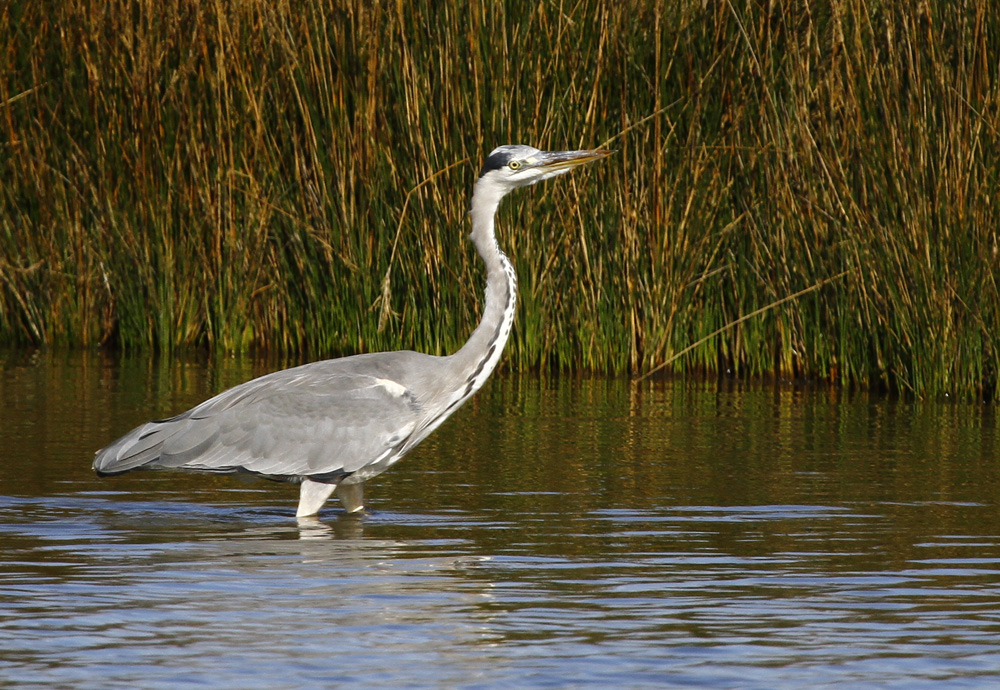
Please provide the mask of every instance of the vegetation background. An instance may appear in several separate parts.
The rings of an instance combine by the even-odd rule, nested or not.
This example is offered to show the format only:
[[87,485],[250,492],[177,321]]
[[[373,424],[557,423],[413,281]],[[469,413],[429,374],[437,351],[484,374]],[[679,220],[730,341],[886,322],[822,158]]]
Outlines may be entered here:
[[501,211],[502,243],[517,267],[523,292],[506,366],[639,373],[661,371],[809,378],[932,396],[993,397],[1000,368],[999,224],[1000,10],[985,0],[945,3],[905,0],[754,1],[548,0],[537,2],[318,0],[13,0],[0,8],[0,344],[240,351],[264,348],[316,357],[401,347],[445,354],[464,341],[477,319],[483,278],[467,234],[467,198],[482,158],[498,143],[528,143],[544,148],[616,147],[614,159],[512,197]]

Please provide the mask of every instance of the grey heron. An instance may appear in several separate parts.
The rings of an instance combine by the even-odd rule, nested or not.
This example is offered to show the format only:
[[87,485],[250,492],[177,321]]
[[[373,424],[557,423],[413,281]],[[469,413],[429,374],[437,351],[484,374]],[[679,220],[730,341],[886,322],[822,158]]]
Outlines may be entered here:
[[301,483],[297,517],[314,516],[334,491],[348,513],[363,510],[363,483],[391,467],[430,434],[480,388],[496,366],[514,321],[517,280],[512,264],[499,247],[495,235],[495,216],[502,198],[511,191],[565,173],[579,165],[604,158],[611,150],[545,151],[522,145],[505,145],[491,151],[474,186],[469,212],[472,228],[470,237],[487,270],[485,305],[480,322],[464,346],[449,356],[435,356],[409,351],[369,353],[316,362],[268,374],[229,389],[179,415],[143,424],[96,453],[93,467],[100,476],[114,475],[138,469],[173,469],[220,473],[245,472],[276,480]]

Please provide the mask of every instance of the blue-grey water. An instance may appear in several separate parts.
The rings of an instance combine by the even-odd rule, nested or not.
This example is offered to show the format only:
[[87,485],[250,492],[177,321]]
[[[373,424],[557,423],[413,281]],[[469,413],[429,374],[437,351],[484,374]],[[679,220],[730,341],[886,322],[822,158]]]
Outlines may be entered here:
[[313,522],[295,521],[296,488],[247,477],[143,473],[98,480],[89,468],[95,450],[142,421],[182,411],[213,393],[277,365],[241,359],[154,361],[96,354],[0,353],[0,686],[16,688],[582,688],[1000,688],[1000,452],[996,408],[977,404],[907,403],[833,390],[591,378],[498,377],[406,460],[368,485],[369,513],[347,517],[333,504]]

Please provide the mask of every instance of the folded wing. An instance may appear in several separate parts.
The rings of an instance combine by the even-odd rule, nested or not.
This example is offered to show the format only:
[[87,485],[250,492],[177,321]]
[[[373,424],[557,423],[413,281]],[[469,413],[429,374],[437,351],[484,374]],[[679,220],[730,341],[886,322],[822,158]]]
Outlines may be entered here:
[[293,480],[307,476],[322,481],[335,481],[396,453],[423,421],[424,413],[420,400],[404,385],[376,374],[346,373],[313,364],[267,375],[228,390],[178,416],[143,424],[97,453],[93,468],[101,475],[117,474],[135,469],[182,469],[213,472],[245,471],[277,479]]

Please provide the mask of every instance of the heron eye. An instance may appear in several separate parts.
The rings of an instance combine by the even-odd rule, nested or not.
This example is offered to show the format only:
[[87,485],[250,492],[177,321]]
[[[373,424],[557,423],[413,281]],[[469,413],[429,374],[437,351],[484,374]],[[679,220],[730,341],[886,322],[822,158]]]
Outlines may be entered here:
[[513,171],[514,171],[518,170],[521,166],[521,162],[520,162],[516,160],[512,160],[508,163],[508,167]]

